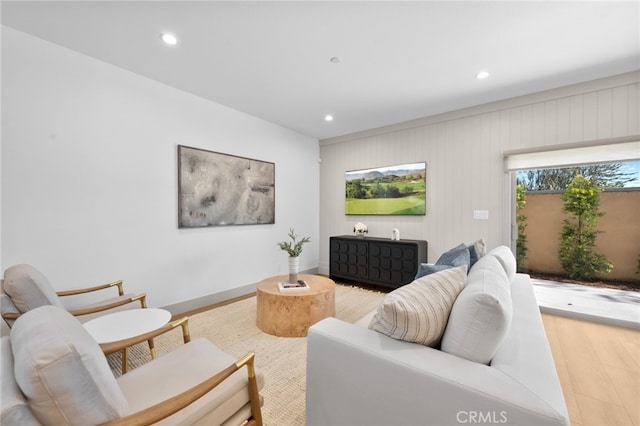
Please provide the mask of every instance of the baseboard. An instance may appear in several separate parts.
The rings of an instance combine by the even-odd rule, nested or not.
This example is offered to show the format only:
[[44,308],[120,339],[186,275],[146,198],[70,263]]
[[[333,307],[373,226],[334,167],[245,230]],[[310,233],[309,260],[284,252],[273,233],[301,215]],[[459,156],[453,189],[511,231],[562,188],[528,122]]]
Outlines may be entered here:
[[170,305],[164,306],[161,308],[168,310],[173,315],[180,314],[223,302],[250,294],[256,292],[256,284],[250,284],[244,286],[204,296]]
[[[196,298],[174,304],[163,306],[162,308],[167,310],[173,315],[179,314],[203,308],[209,306],[225,302],[229,300],[249,295],[255,293],[257,282],[232,289],[227,290]],[[318,274],[318,267],[299,272],[302,274]]]

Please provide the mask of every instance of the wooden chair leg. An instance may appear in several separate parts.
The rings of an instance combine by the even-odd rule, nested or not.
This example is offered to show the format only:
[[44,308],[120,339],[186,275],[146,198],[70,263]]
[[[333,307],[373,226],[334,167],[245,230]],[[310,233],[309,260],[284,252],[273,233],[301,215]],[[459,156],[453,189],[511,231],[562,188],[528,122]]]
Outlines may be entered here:
[[122,349],[122,374],[125,374],[127,371],[127,349],[126,347]]
[[257,426],[262,426],[263,424],[260,402],[260,398],[254,364],[255,357],[255,353],[250,353],[236,362],[236,367],[239,368],[245,364],[247,368],[250,402],[252,418],[249,424],[254,424]]
[[153,358],[154,360],[156,356],[154,343],[153,339],[149,339],[148,342],[149,347],[152,360]]

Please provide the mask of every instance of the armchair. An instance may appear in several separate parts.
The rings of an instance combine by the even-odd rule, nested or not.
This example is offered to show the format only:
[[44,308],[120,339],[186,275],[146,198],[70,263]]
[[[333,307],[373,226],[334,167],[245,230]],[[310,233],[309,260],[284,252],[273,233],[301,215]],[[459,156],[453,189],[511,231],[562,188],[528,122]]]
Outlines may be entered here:
[[[3,319],[8,327],[12,326],[13,322],[22,314],[32,309],[45,305],[52,305],[65,309],[61,299],[63,297],[90,293],[107,289],[116,288],[119,295],[82,308],[68,311],[82,323],[115,310],[130,309],[138,307],[146,308],[146,294],[135,295],[131,294],[124,294],[122,280],[87,288],[56,292],[48,280],[42,273],[32,266],[27,264],[19,264],[6,269],[2,283],[1,307]],[[7,328],[3,323],[3,336]]]
[[[42,306],[26,313],[16,320],[9,337],[0,339],[2,378],[2,407],[0,423],[7,426],[28,424],[43,425],[139,425],[160,424],[241,425],[262,425],[260,389],[263,385],[263,377],[254,369],[254,354],[250,353],[238,360],[223,352],[206,339],[200,338],[191,341],[185,326],[185,318],[168,324],[160,330],[136,337],[141,342],[177,327],[182,326],[185,344],[117,378],[113,376],[102,350],[81,325],[66,310],[53,306]],[[126,345],[136,343],[129,339],[119,344]],[[247,374],[239,371],[243,366],[247,366]],[[109,348],[118,351],[118,345]]]

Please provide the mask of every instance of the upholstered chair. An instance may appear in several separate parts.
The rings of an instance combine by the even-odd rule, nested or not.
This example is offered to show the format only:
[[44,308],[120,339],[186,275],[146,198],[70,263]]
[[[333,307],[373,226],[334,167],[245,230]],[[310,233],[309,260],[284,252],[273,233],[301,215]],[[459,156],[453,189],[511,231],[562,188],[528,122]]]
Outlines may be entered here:
[[[263,384],[262,376],[255,373],[253,352],[238,361],[219,349],[206,339],[201,338],[190,341],[116,379],[113,374],[101,349],[78,321],[65,310],[55,306],[47,305],[29,311],[19,317],[12,328],[10,336],[0,339],[2,378],[2,408],[0,422],[3,426],[20,425],[138,425],[157,424],[178,425],[182,424],[221,425],[262,425],[260,388]],[[165,329],[170,329],[174,326],[169,323]],[[240,369],[247,365],[246,372]],[[147,334],[140,339],[150,338]]]
[[33,266],[26,264],[20,264],[9,267],[5,272],[2,282],[1,306],[3,319],[7,323],[2,325],[3,335],[7,333],[5,325],[11,326],[14,320],[22,314],[32,309],[45,305],[51,305],[65,309],[61,299],[63,297],[85,294],[108,289],[117,289],[118,295],[78,309],[68,310],[81,322],[85,322],[102,315],[119,310],[146,307],[146,294],[124,294],[122,281],[117,281],[106,284],[80,289],[56,292],[46,277]]

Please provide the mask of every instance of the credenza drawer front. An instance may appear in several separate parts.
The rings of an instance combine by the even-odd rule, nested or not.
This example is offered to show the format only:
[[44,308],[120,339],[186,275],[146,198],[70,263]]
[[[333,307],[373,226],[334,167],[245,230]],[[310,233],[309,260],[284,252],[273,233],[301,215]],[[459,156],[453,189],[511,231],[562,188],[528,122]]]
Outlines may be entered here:
[[351,279],[355,281],[395,288],[399,287],[413,281],[420,263],[427,261],[427,242],[419,240],[401,240],[397,241],[373,237],[361,238],[346,236],[330,237],[330,275],[335,277]]
[[368,244],[359,241],[331,240],[330,267],[331,274],[357,278],[368,278]]
[[415,244],[409,244],[385,242],[380,243],[376,242],[370,242],[370,262],[369,279],[379,281],[385,283],[392,283],[402,285],[412,281],[417,271],[418,266],[416,262],[418,251]]

